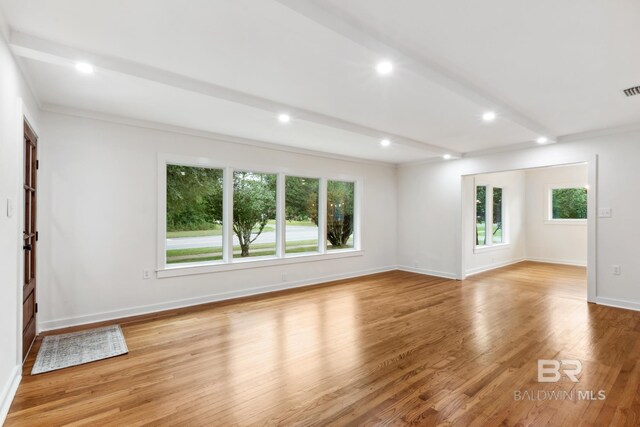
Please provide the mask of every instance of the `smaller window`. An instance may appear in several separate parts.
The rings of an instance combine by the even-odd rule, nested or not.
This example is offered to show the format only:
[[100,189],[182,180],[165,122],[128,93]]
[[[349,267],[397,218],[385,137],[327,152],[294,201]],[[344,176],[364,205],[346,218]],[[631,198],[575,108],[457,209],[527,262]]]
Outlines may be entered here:
[[285,181],[285,193],[286,245],[285,254],[307,253],[319,251],[318,213],[319,195],[319,184],[320,180],[315,178],[309,178],[286,176]]
[[248,171],[234,171],[233,186],[233,227],[234,239],[233,258],[242,258],[264,256],[276,256],[276,182],[277,178],[275,174],[259,173]]
[[488,250],[495,246],[501,246],[508,243],[508,237],[505,231],[505,193],[503,188],[490,185],[477,185],[475,188],[475,248],[481,250]]
[[222,260],[224,243],[222,238],[223,194],[223,169],[167,164],[166,169],[166,223],[165,264],[195,263],[208,263]]
[[354,248],[353,234],[354,228],[354,204],[355,182],[334,181],[330,180],[327,183],[327,250]]
[[477,186],[476,189],[476,243],[475,241],[476,246],[484,246],[487,244],[486,233],[486,186]]
[[503,243],[503,192],[502,188],[494,187],[493,190],[493,208],[492,237],[492,241],[494,244],[499,243]]
[[577,187],[579,188],[553,188],[550,195],[551,199],[550,219],[555,220],[583,220],[587,218],[587,188]]

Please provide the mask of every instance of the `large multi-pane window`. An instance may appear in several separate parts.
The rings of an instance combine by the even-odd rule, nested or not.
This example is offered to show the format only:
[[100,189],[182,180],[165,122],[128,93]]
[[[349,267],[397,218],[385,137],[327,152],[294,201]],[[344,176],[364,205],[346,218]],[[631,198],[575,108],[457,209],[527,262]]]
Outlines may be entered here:
[[318,252],[319,248],[318,214],[319,210],[319,184],[320,180],[316,178],[310,178],[286,176],[285,181],[285,205],[286,233],[285,238],[286,246],[285,253],[290,254],[313,252]]
[[354,248],[353,238],[354,224],[354,202],[355,186],[354,182],[336,181],[328,180],[327,185],[327,250]]
[[175,165],[167,165],[166,196],[166,263],[170,264],[211,262],[221,260],[223,256],[223,170],[210,168]]
[[328,180],[324,178],[292,176],[227,168],[171,164],[166,163],[166,199],[161,199],[166,221],[159,233],[164,236],[164,247],[159,248],[159,267],[198,266],[215,263],[224,264],[255,258],[282,258],[286,256],[324,254],[330,251],[359,249],[356,212],[357,188],[356,181]]
[[235,171],[233,179],[233,258],[240,258],[263,256],[272,256],[276,254],[276,188],[277,176],[273,174],[258,173],[246,171]]
[[504,221],[504,192],[503,188],[486,185],[477,185],[475,188],[475,246],[480,247],[488,247],[494,245],[506,243]]

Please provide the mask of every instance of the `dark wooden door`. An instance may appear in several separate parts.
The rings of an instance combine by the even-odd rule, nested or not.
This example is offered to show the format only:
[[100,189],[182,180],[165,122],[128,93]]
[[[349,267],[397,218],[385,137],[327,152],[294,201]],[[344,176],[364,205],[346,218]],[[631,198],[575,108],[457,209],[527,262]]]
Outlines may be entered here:
[[24,232],[23,236],[24,268],[23,301],[23,358],[26,357],[35,339],[36,333],[36,314],[37,310],[36,299],[36,258],[37,230],[36,226],[37,210],[37,171],[38,167],[37,156],[37,137],[27,122],[24,121],[24,157],[25,161],[24,168]]

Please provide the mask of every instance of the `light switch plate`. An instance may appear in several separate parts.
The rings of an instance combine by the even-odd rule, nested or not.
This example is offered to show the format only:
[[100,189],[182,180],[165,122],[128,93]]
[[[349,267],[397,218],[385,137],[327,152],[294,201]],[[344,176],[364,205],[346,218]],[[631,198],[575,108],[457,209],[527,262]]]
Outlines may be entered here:
[[14,211],[14,206],[13,199],[9,198],[7,198],[7,209],[6,214],[8,218],[9,218],[13,217]]
[[598,212],[598,216],[601,218],[608,218],[612,217],[612,209],[610,208],[599,208]]

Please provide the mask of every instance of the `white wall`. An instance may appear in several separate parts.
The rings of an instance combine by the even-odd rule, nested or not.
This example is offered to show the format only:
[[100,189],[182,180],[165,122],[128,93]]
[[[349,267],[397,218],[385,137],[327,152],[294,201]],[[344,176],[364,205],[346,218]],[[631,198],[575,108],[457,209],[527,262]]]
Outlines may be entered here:
[[526,210],[527,218],[526,223],[527,245],[526,252],[528,260],[587,266],[587,222],[568,223],[548,222],[548,198],[549,186],[556,185],[568,185],[576,187],[584,187],[588,180],[588,173],[587,166],[583,164],[569,166],[526,170]]
[[[590,161],[598,155],[597,206],[612,208],[613,216],[609,218],[597,218],[597,229],[596,298],[597,302],[640,309],[640,265],[637,261],[640,227],[631,226],[637,222],[637,214],[640,210],[640,198],[628,196],[634,194],[636,183],[640,181],[640,169],[636,163],[640,155],[640,130],[631,131],[605,136],[585,137],[579,140],[515,151],[434,163],[404,165],[398,170],[399,190],[399,225],[398,260],[400,264],[426,272],[439,273],[446,276],[456,276],[461,269],[464,254],[459,242],[461,206],[461,176],[465,175]],[[622,266],[622,275],[612,276],[612,267],[615,263]],[[418,222],[425,225],[419,228],[411,226]]]
[[[464,225],[462,233],[463,244],[465,253],[465,273],[468,275],[510,264],[524,259],[526,250],[525,216],[525,205],[526,183],[524,170],[507,172],[469,176],[463,177],[463,205]],[[489,185],[503,189],[504,234],[505,240],[504,244],[485,248],[475,248],[475,212],[474,208],[475,198],[475,189],[476,185]]]
[[[42,118],[44,141],[41,157],[40,241],[41,291],[39,296],[40,326],[47,329],[235,296],[383,270],[396,265],[396,166],[339,160],[266,149],[155,130],[45,112]],[[277,168],[287,173],[324,176],[343,174],[362,178],[362,228],[363,256],[169,278],[142,280],[142,270],[156,268],[158,157],[159,152],[210,158],[221,164],[262,170]],[[282,283],[282,272],[287,274],[287,283]]]
[[[38,120],[38,109],[6,44],[6,26],[0,13],[0,100],[0,341],[2,348],[0,352],[0,425],[3,421],[18,383],[21,372],[20,362],[21,354],[21,296],[22,292],[21,277],[21,239],[22,217],[21,213],[22,195],[22,123],[23,101],[30,114],[35,126]],[[11,199],[14,205],[13,217],[7,217],[7,199]]]

